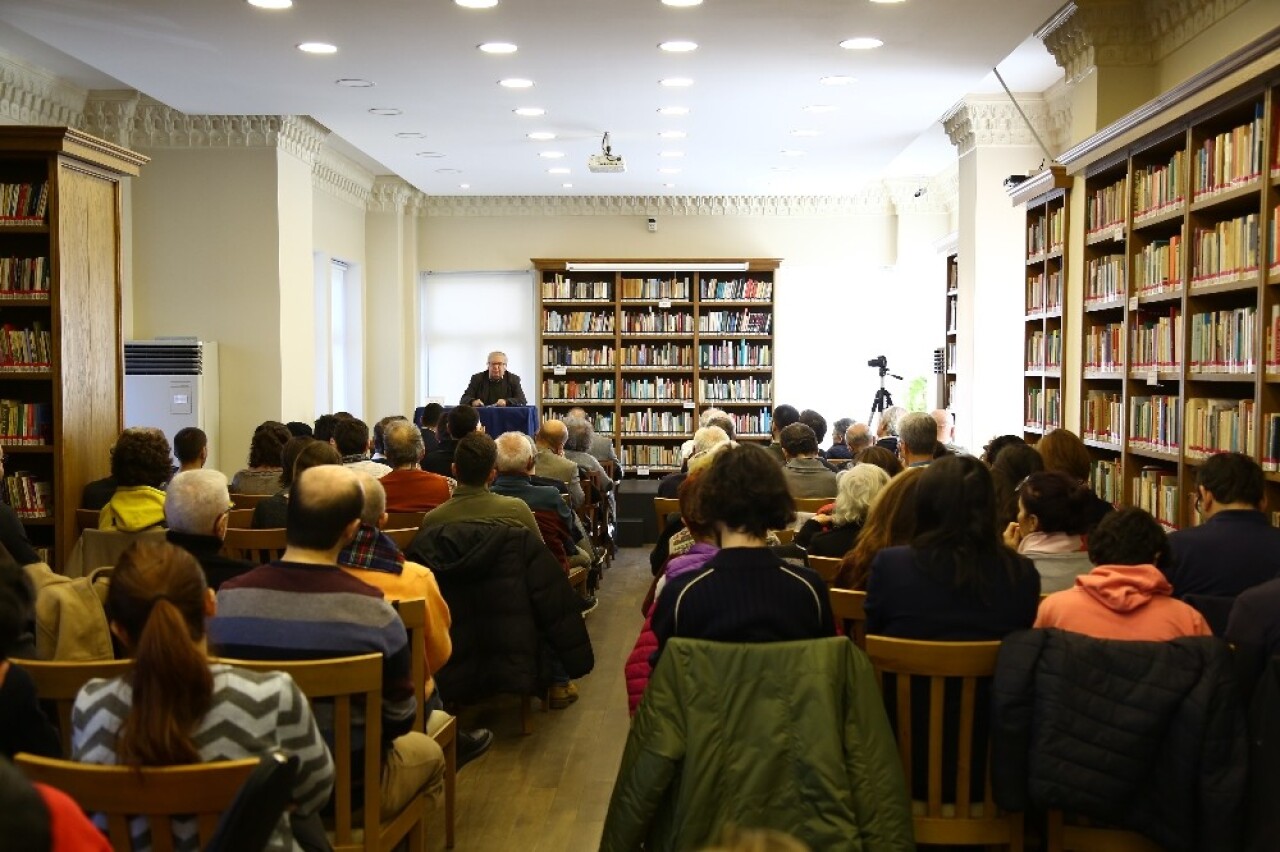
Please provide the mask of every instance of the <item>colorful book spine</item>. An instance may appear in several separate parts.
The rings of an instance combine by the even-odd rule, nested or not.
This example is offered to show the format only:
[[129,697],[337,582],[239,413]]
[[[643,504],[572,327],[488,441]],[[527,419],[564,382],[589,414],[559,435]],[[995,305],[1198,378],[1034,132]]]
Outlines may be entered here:
[[1190,319],[1189,370],[1196,373],[1251,373],[1256,369],[1255,350],[1255,325],[1256,307],[1251,306],[1237,309],[1193,314]]
[[1131,396],[1129,411],[1129,443],[1135,449],[1156,452],[1177,453],[1181,442],[1181,431],[1178,413],[1178,400],[1177,396],[1153,395],[1149,396]]
[[1212,228],[1197,228],[1194,233],[1195,251],[1192,270],[1192,287],[1229,283],[1257,273],[1260,261],[1259,226],[1257,213],[1251,213],[1241,217],[1216,223]]
[[1122,345],[1123,327],[1122,323],[1117,322],[1104,325],[1093,326],[1088,329],[1084,345],[1084,355],[1085,369],[1108,372],[1118,371],[1122,369]]
[[1204,140],[1195,154],[1195,181],[1193,197],[1199,199],[1236,188],[1256,180],[1263,171],[1263,103],[1255,104],[1253,120]]
[[1086,200],[1086,229],[1089,234],[1124,226],[1126,214],[1126,179],[1122,178],[1115,183],[1089,194]]

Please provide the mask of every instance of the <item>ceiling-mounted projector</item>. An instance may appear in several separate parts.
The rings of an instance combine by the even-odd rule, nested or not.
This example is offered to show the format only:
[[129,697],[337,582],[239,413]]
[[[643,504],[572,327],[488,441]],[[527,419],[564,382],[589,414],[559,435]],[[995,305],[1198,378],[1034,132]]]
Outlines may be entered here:
[[625,163],[621,155],[613,155],[609,141],[610,137],[607,131],[602,138],[602,152],[588,157],[587,164],[589,171],[593,173],[622,173],[626,171]]

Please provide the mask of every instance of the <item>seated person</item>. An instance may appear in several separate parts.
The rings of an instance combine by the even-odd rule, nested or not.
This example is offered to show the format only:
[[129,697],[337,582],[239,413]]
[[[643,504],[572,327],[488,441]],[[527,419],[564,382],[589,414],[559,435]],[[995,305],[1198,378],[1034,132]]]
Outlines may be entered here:
[[[911,468],[890,479],[873,501],[852,549],[844,555],[840,569],[832,584],[835,588],[865,590],[871,566],[878,554],[886,548],[907,545],[915,532],[919,477],[924,468]],[[879,447],[871,447],[866,451],[875,451],[890,455],[889,451]],[[874,466],[859,462],[854,469]]]
[[456,483],[452,478],[420,469],[419,464],[426,453],[422,440],[422,431],[405,419],[397,419],[385,424],[383,441],[386,454],[385,461],[393,470],[380,478],[386,493],[387,511],[400,512],[429,511],[449,499]]
[[801,410],[799,421],[810,427],[814,434],[818,447],[817,456],[825,461],[827,453],[821,449],[821,444],[826,440],[828,428],[826,419],[818,412],[812,409]]
[[1046,594],[1071,588],[1077,576],[1093,570],[1084,534],[1091,527],[1092,490],[1065,473],[1042,471],[1029,475],[1017,490],[1018,510],[1017,519],[1006,527],[1003,538],[1006,545],[1032,560],[1041,578],[1041,593]]
[[490,492],[489,486],[496,477],[497,448],[492,438],[482,432],[473,431],[457,443],[452,470],[459,484],[449,500],[427,513],[422,522],[422,529],[462,521],[473,521],[526,527],[533,532],[538,541],[542,542],[540,529],[528,505],[522,500]]
[[422,469],[447,477],[452,476],[452,464],[455,451],[459,441],[468,434],[480,429],[479,416],[471,406],[459,406],[450,410],[445,419],[446,436],[442,437],[439,446],[434,450],[425,454],[420,464]]
[[434,451],[440,444],[439,431],[440,421],[444,410],[442,404],[435,402],[430,402],[422,410],[421,421],[419,425],[426,453]]
[[565,457],[565,445],[569,434],[564,421],[553,419],[543,421],[534,438],[536,447],[535,464],[535,475],[563,483],[571,498],[572,507],[576,509],[582,506],[585,496],[579,478],[579,470],[577,464]]
[[460,399],[459,405],[478,407],[485,405],[505,406],[510,405],[522,406],[528,405],[518,376],[507,371],[508,358],[505,353],[498,351],[489,353],[486,370],[475,374],[471,377],[467,388]]
[[853,457],[853,453],[847,443],[847,430],[856,422],[851,418],[841,418],[836,420],[832,426],[832,445],[826,452],[827,460],[834,463],[840,463],[851,461]]
[[[610,437],[593,432],[589,453],[601,463],[603,468],[605,461],[612,462],[612,470],[617,472],[614,478],[615,483],[621,482],[623,475],[623,469],[613,441]],[[586,410],[581,407],[575,406],[567,412],[567,416],[585,419],[593,423]]]
[[780,441],[780,435],[787,426],[799,422],[800,412],[794,406],[787,404],[780,404],[773,409],[770,423],[771,441],[765,448],[781,467],[786,461]]
[[286,524],[288,496],[296,475],[303,470],[323,464],[340,464],[340,456],[332,444],[303,436],[291,439],[285,446],[282,453],[281,491],[258,502],[253,511],[251,525],[255,529],[275,529],[284,528]]
[[496,457],[495,462],[496,477],[489,486],[491,493],[523,500],[533,512],[544,511],[553,513],[563,522],[565,534],[563,545],[570,566],[590,567],[594,555],[576,542],[573,535],[576,529],[574,514],[555,486],[537,485],[530,480],[535,466],[533,447],[528,437],[521,432],[506,432],[495,440]]
[[256,428],[251,443],[247,467],[235,473],[231,480],[230,491],[237,494],[270,495],[276,493],[281,489],[282,451],[284,446],[293,436],[284,424],[276,421],[265,421]]
[[340,420],[334,427],[334,432],[330,442],[335,446],[341,456],[343,465],[354,470],[367,472],[376,477],[381,477],[390,472],[391,468],[387,465],[370,459],[369,454],[371,443],[369,426],[354,416]]
[[1042,458],[1033,448],[1025,444],[1019,443],[1003,448],[990,468],[990,473],[995,491],[997,517],[1000,531],[1006,529],[1008,524],[1017,520],[1018,512],[1018,487],[1029,475],[1044,470]]
[[865,605],[868,634],[932,641],[979,641],[1000,639],[1012,632],[1030,627],[1035,620],[1039,597],[1040,579],[1032,562],[1005,547],[995,525],[995,496],[991,476],[981,461],[969,456],[951,456],[931,462],[919,476],[915,530],[907,546],[884,548],[871,563]]
[[0,564],[0,756],[10,759],[20,751],[47,757],[62,758],[61,743],[57,732],[42,711],[32,679],[20,666],[12,663],[12,658],[27,659],[35,658],[34,622],[35,592],[22,569],[9,559],[1,559]]
[[589,452],[594,436],[594,428],[588,419],[568,417],[563,421],[568,433],[564,448],[564,456],[590,475],[594,481],[596,489],[603,493],[611,495],[615,484],[598,460]]
[[[168,543],[135,542],[122,556],[115,567],[105,606],[113,633],[123,642],[135,664],[127,675],[89,681],[77,696],[72,715],[72,758],[85,763],[135,766],[166,766],[256,757],[278,749],[299,758],[299,770],[293,786],[294,816],[282,816],[271,837],[271,849],[294,849],[293,821],[306,822],[327,802],[333,783],[333,761],[306,698],[287,674],[252,672],[208,660],[205,639],[206,619],[215,614],[215,600],[194,557]],[[178,848],[190,848],[197,830],[193,819],[174,824]],[[130,826],[136,848],[150,830],[144,819],[136,819]]]
[[[708,425],[700,428],[696,431],[691,442],[691,453],[685,461],[686,466],[684,470],[667,475],[658,481],[657,497],[670,498],[677,498],[681,485],[688,475],[687,464],[688,460],[700,453],[705,453],[716,445],[728,443],[731,439],[724,429],[716,425]],[[718,409],[709,409],[714,413]]]
[[198,560],[205,575],[206,583],[215,593],[224,581],[244,573],[254,567],[251,562],[222,555],[222,549],[228,526],[230,499],[225,475],[215,470],[196,470],[176,473],[166,491],[165,516],[168,528],[165,539],[189,552]]
[[41,783],[30,782],[18,767],[0,758],[0,836],[4,837],[7,849],[42,852],[112,852],[111,843],[103,833],[89,821],[77,803],[62,791]]
[[111,473],[118,487],[99,515],[98,529],[136,532],[162,525],[164,521],[165,488],[172,471],[170,462],[171,452],[169,442],[162,431],[153,427],[133,427],[123,431],[117,442],[111,458]]
[[836,490],[836,475],[818,456],[818,445],[812,429],[804,423],[795,423],[782,430],[779,437],[782,452],[784,456],[784,478],[793,498],[813,498],[834,497]]
[[900,417],[897,423],[898,446],[897,451],[905,467],[921,467],[929,465],[934,459],[949,454],[937,441],[937,427],[933,418],[923,412],[907,412]]
[[196,427],[184,427],[175,434],[173,442],[173,453],[179,464],[178,472],[203,469],[207,463],[208,453],[208,438],[204,431]]
[[676,636],[728,642],[771,642],[833,636],[835,628],[826,586],[813,570],[789,565],[770,551],[766,537],[770,529],[782,529],[794,520],[794,502],[780,467],[763,448],[746,444],[719,449],[701,475],[696,511],[700,520],[715,530],[722,549],[700,568],[668,581],[652,612],[652,626],[658,642],[654,663],[668,639]]
[[837,475],[836,499],[830,514],[817,514],[803,525],[794,538],[794,542],[812,556],[841,558],[854,546],[871,506],[880,492],[890,481],[889,475],[875,465],[858,465]]
[[[881,468],[892,478],[896,478],[905,468],[898,456],[893,452],[877,445],[869,445],[856,452],[854,458],[854,465],[871,464]],[[857,424],[850,429],[856,428]],[[867,435],[867,440],[871,436]]]
[[1127,507],[1108,514],[1088,538],[1089,556],[1097,567],[1087,574],[1077,577],[1073,588],[1050,595],[1041,603],[1034,626],[1038,628],[1057,628],[1097,638],[1140,641],[1161,641],[1187,636],[1208,636],[1213,634],[1204,619],[1193,607],[1171,597],[1172,587],[1159,567],[1169,563],[1169,542],[1160,524],[1145,511],[1134,507]]
[[1077,435],[1063,428],[1057,428],[1040,438],[1033,447],[1043,460],[1044,470],[1064,473],[1076,482],[1088,487],[1088,502],[1083,511],[1088,531],[1092,530],[1103,517],[1115,508],[1110,503],[1097,495],[1089,484],[1093,460],[1089,449]]

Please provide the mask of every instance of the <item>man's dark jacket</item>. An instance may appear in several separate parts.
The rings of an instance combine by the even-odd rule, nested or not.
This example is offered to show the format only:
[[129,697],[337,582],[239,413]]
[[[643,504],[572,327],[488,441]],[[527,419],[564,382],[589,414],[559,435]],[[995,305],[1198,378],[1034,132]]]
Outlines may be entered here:
[[1009,635],[1001,646],[992,689],[992,784],[996,803],[1008,811],[1054,808],[1142,834],[1170,852],[1240,849],[1247,765],[1244,717],[1236,695],[1228,646],[1216,638],[1195,637],[1159,642],[1101,640],[1059,630],[1026,630]]
[[492,405],[502,398],[510,405],[526,405],[527,401],[521,386],[521,379],[515,374],[507,371],[500,380],[491,380],[487,370],[472,375],[466,390],[460,399],[460,405],[470,405],[476,398],[486,405]]
[[465,703],[500,693],[533,694],[551,681],[539,647],[544,641],[572,679],[590,673],[594,664],[593,650],[581,614],[582,604],[558,562],[534,533],[523,527],[480,522],[461,522],[426,527],[421,529],[405,553],[409,559],[431,567],[450,611],[453,651],[448,663],[435,674],[442,694],[450,700]]

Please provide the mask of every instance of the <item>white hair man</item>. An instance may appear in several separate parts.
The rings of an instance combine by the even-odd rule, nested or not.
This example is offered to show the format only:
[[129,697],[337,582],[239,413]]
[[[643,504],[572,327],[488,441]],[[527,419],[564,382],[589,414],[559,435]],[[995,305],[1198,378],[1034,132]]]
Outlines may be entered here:
[[[721,427],[712,425],[702,427],[696,431],[691,442],[693,449],[690,460],[708,452],[713,448],[723,444],[728,444],[731,440],[729,436]],[[659,482],[657,496],[667,498],[678,498],[678,490],[689,474],[687,469],[663,477]]]
[[227,478],[223,473],[208,468],[180,472],[171,479],[167,489],[164,509],[168,541],[192,554],[203,567],[208,587],[216,591],[224,581],[249,571],[255,566],[250,562],[221,555],[228,524],[231,505]]
[[881,412],[878,418],[876,431],[877,445],[888,449],[896,454],[898,450],[898,421],[906,412],[905,408],[895,405],[887,408]]
[[925,467],[933,461],[938,443],[936,422],[929,414],[922,412],[908,412],[902,416],[898,423],[899,454],[905,467]]
[[429,511],[449,499],[457,482],[450,477],[420,469],[419,464],[426,453],[421,430],[406,419],[395,419],[386,424],[383,431],[383,441],[387,464],[393,469],[381,478],[389,511],[402,512]]
[[515,374],[507,371],[508,359],[506,354],[500,351],[489,352],[486,369],[471,376],[468,386],[458,404],[479,407],[486,405],[504,406],[511,405],[527,406],[525,395],[521,387],[520,378]]
[[962,455],[966,454],[965,449],[954,443],[954,424],[950,412],[943,409],[936,409],[929,413],[937,425],[937,441],[953,454]]
[[[612,469],[617,472],[614,478],[615,483],[621,481],[623,477],[623,471],[620,459],[617,455],[613,440],[607,436],[597,433],[593,432],[591,444],[587,452],[601,462],[612,461]],[[573,407],[567,412],[567,416],[585,419],[591,422],[587,412],[582,407]]]
[[868,424],[855,422],[848,427],[845,433],[845,442],[850,452],[852,457],[856,457],[859,452],[873,445],[875,441]]
[[[712,425],[713,420],[725,420],[732,422],[730,415],[723,410],[715,407],[708,407],[699,415],[699,429]],[[696,451],[695,446],[696,432],[695,439],[689,439],[680,446],[679,457],[682,466]]]

